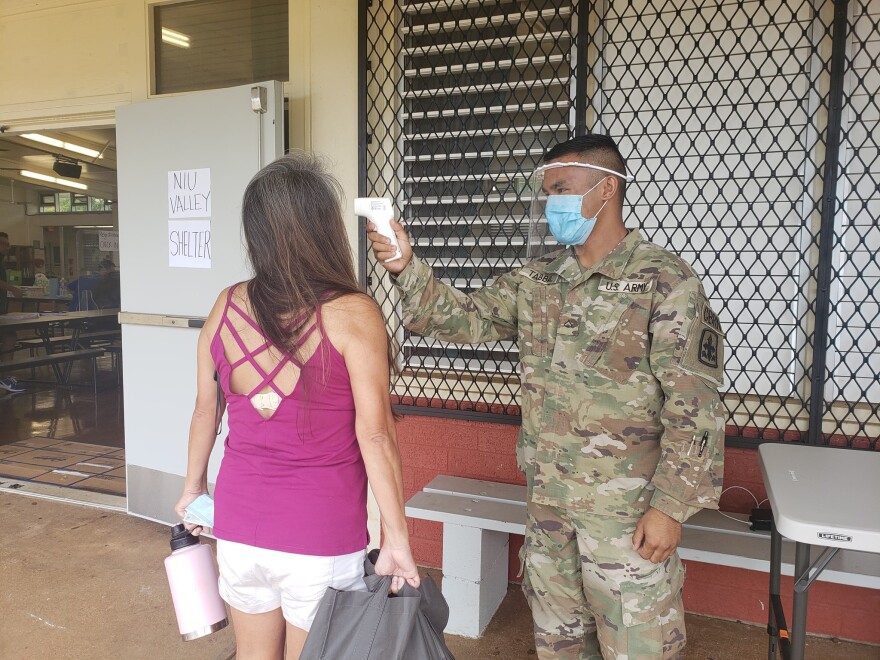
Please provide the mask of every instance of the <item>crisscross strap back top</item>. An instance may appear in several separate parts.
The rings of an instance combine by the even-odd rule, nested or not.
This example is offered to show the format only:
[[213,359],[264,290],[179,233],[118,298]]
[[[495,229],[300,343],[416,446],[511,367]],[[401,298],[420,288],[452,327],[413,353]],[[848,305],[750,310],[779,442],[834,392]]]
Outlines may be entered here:
[[[233,300],[238,285],[230,288],[220,324],[211,342],[211,352],[227,405],[229,431],[215,490],[215,535],[222,539],[290,553],[327,556],[346,554],[366,548],[366,474],[355,433],[355,409],[346,362],[325,335],[319,307],[292,320],[290,327],[306,326],[289,349],[272,345],[249,313]],[[257,410],[251,399],[270,398],[277,402],[276,409]],[[257,383],[244,392],[233,391],[231,381]],[[309,358],[301,360],[295,355],[303,346],[315,347]]]

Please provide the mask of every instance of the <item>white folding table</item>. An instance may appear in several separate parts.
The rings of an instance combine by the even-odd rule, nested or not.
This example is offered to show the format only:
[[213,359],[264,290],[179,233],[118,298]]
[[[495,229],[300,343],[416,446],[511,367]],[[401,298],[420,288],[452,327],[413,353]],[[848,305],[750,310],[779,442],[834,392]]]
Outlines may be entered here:
[[[880,554],[880,452],[803,445],[793,443],[763,444],[759,449],[759,460],[773,513],[770,570],[770,606],[768,610],[769,658],[774,660],[778,647],[784,659],[803,660],[805,645],[808,589],[840,549]],[[795,558],[793,608],[790,634],[786,624],[780,594],[782,535],[795,542]],[[810,564],[810,545],[825,546],[823,552],[814,563]]]

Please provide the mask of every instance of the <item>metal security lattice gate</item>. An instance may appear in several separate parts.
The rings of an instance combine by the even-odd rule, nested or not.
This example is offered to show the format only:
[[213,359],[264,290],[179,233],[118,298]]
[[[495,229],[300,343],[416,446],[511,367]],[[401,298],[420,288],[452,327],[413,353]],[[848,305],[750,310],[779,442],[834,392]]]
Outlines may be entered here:
[[[361,4],[361,194],[392,197],[409,230],[416,250],[442,280],[470,292],[524,263],[529,197],[526,180],[549,146],[587,131],[608,133],[617,140],[637,181],[628,187],[624,219],[656,243],[670,248],[696,267],[728,333],[725,389],[729,441],[790,440],[874,448],[880,431],[880,261],[880,191],[880,2],[701,2],[681,0],[626,2],[443,0],[429,2],[374,0]],[[394,387],[401,410],[517,422],[518,358],[515,341],[462,347],[415,335],[401,328],[392,281],[369,255],[363,243],[360,257],[365,285],[385,309],[401,348],[401,374]]]

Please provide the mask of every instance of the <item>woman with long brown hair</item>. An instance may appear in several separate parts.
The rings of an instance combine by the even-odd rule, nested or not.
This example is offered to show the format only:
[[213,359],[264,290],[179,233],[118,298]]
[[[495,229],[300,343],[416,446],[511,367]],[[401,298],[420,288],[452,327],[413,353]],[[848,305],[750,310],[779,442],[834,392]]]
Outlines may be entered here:
[[242,207],[243,229],[254,278],[221,292],[200,335],[198,346],[198,395],[190,429],[189,456],[184,493],[175,509],[182,518],[186,505],[207,491],[207,464],[215,440],[216,374],[222,389],[219,406],[228,405],[229,432],[215,490],[215,522],[221,594],[231,608],[239,660],[298,658],[324,590],[363,588],[363,561],[367,541],[366,493],[368,479],[382,515],[383,543],[376,572],[394,576],[394,589],[406,581],[418,587],[419,579],[410,549],[403,507],[401,468],[390,401],[391,344],[378,305],[359,290],[342,216],[340,186],[315,158],[305,155],[283,157],[259,171],[246,188]]

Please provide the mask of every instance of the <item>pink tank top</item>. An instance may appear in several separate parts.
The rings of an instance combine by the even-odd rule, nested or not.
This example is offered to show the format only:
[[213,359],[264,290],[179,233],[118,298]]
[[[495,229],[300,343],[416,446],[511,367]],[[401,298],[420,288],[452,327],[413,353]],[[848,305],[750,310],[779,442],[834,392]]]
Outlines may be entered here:
[[[286,352],[278,351],[284,356],[269,373],[254,359],[271,346],[267,338],[258,349],[250,351],[228,317],[231,308],[259,332],[259,325],[232,301],[232,287],[217,331],[211,342],[211,352],[227,402],[229,431],[215,490],[215,536],[221,539],[284,552],[323,556],[344,555],[364,549],[368,543],[366,504],[367,476],[355,434],[355,408],[345,361],[323,332],[318,306],[314,325],[301,335],[298,346],[316,330],[323,334],[319,346],[303,365]],[[247,395],[230,391],[231,373],[248,362],[263,381]],[[283,399],[271,417],[265,418],[252,404],[249,398],[269,386]],[[285,395],[274,380],[289,362],[299,368],[299,378],[292,392]],[[220,334],[225,326],[244,354],[242,358],[230,364]]]

